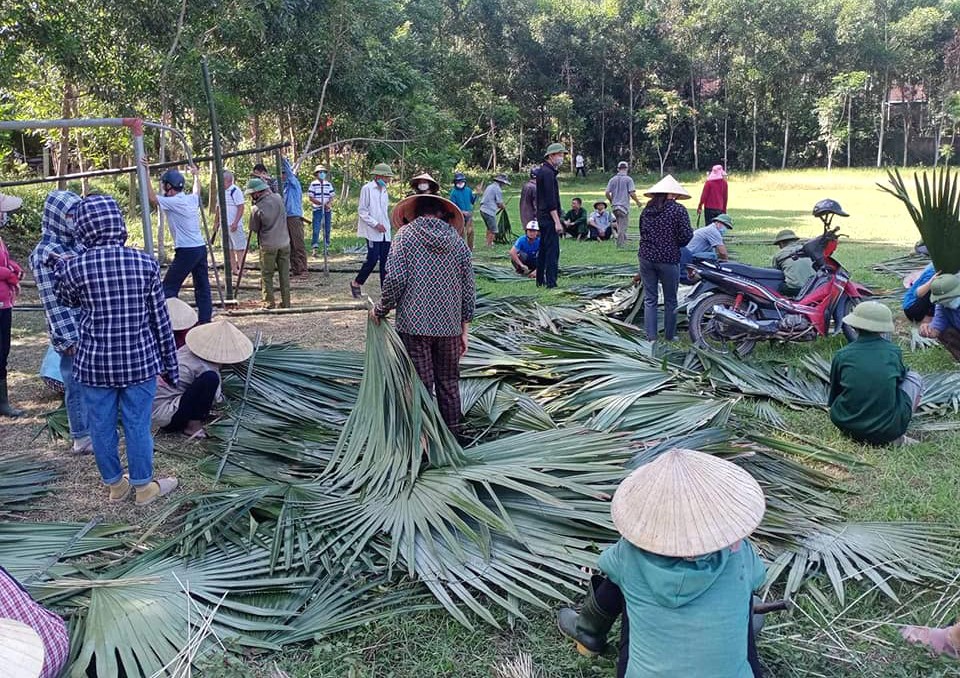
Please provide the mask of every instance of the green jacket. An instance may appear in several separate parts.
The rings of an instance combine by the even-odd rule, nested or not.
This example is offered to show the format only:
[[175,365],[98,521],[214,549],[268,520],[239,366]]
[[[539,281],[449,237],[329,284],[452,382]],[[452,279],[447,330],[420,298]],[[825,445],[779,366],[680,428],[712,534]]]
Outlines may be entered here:
[[829,403],[831,420],[842,431],[857,441],[880,445],[892,442],[905,433],[912,417],[912,404],[900,385],[907,373],[900,349],[891,342],[876,334],[866,334],[839,350],[834,356],[831,365]]
[[573,223],[575,231],[578,234],[586,235],[588,231],[587,224],[588,215],[585,209],[581,208],[578,213],[572,209],[566,212],[563,218],[564,221],[569,221]]
[[793,258],[794,253],[802,248],[803,244],[796,244],[781,249],[773,256],[772,263],[773,267],[783,271],[785,278],[785,288],[799,291],[811,276],[815,275],[811,260],[807,257]]

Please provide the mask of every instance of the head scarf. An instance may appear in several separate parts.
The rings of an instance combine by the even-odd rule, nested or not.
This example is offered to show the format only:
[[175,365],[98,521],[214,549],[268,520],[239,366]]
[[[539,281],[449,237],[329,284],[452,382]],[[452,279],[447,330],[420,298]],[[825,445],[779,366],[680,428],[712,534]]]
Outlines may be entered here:
[[116,201],[113,197],[105,195],[94,195],[83,199],[77,211],[76,224],[76,234],[81,244],[87,247],[124,245],[128,235],[122,213]]
[[45,200],[41,224],[42,230],[41,240],[30,255],[31,267],[35,270],[48,265],[52,255],[62,256],[79,254],[83,248],[76,238],[76,210],[82,200],[80,196],[71,191],[51,191]]

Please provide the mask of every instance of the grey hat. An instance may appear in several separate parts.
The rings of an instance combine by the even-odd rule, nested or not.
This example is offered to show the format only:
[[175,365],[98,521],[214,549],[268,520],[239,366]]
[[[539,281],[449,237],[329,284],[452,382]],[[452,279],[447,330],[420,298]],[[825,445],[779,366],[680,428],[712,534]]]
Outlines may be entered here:
[[510,185],[510,182],[506,174],[500,173],[494,177],[493,181],[506,185]]

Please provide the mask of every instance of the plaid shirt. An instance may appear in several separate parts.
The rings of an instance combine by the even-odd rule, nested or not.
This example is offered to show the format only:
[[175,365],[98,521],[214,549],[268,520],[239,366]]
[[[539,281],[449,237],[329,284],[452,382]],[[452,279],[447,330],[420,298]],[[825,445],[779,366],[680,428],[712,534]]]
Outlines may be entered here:
[[69,634],[64,620],[46,609],[32,599],[28,592],[4,569],[0,566],[0,618],[12,619],[30,627],[42,638],[44,649],[44,663],[39,678],[56,678],[61,674],[69,655]]
[[96,195],[83,199],[77,211],[76,233],[85,251],[76,257],[59,261],[55,269],[57,298],[64,305],[79,308],[79,344],[74,366],[74,377],[88,386],[115,388],[137,384],[154,378],[162,371],[169,383],[176,384],[179,378],[176,348],[159,276],[159,266],[150,256],[124,245],[127,234],[120,208],[111,196]]

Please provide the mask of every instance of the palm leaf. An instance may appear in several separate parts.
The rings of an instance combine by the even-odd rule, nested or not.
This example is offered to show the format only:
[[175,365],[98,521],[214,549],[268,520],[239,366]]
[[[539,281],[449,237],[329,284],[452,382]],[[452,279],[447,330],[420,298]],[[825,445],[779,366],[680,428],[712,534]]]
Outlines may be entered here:
[[56,479],[56,474],[50,465],[35,459],[28,458],[19,453],[15,456],[5,454],[0,457],[0,517],[12,512],[28,510],[32,501],[50,492],[46,486]]

